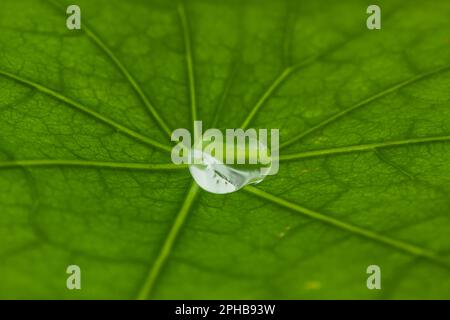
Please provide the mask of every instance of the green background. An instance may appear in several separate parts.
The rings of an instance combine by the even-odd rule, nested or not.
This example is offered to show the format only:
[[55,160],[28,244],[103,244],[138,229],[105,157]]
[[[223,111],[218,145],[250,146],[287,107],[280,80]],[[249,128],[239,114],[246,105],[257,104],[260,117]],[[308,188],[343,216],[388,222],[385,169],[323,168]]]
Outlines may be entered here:
[[[382,12],[381,30],[366,29],[367,7],[373,1],[188,1],[183,4],[172,1],[76,1],[81,8],[82,31],[66,29],[66,3],[54,4],[39,0],[1,0],[0,13],[0,298],[86,299],[103,298],[315,299],[320,298],[450,298],[450,1],[376,1]],[[187,169],[171,166],[169,131],[191,126],[193,114],[207,127],[236,128],[244,124],[256,128],[279,128],[282,142],[280,172],[254,187],[227,195],[214,195],[197,189]],[[368,290],[366,268],[373,263],[381,267],[383,290]],[[81,291],[66,289],[66,267],[72,264],[81,266]]]

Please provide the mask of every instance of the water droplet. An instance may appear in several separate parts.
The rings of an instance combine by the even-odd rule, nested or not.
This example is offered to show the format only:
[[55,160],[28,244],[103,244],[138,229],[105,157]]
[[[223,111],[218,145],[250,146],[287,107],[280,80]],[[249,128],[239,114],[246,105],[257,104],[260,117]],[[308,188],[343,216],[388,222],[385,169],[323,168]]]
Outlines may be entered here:
[[[192,151],[192,159],[201,159],[198,164],[193,164],[189,165],[189,169],[192,176],[198,185],[203,189],[209,192],[217,194],[224,194],[234,192],[249,184],[256,184],[262,181],[266,176],[270,170],[271,163],[267,164],[263,164],[259,162],[255,164],[250,164],[247,162],[244,164],[235,164],[229,165],[224,162],[226,151],[224,151],[223,159],[217,157],[205,151],[205,145],[202,150],[196,147]],[[265,152],[268,154],[266,145],[259,143],[259,152]],[[239,152],[240,146],[234,146],[233,149],[235,152]],[[258,150],[247,150],[247,155],[252,152],[258,152]],[[244,145],[244,149],[249,147]]]

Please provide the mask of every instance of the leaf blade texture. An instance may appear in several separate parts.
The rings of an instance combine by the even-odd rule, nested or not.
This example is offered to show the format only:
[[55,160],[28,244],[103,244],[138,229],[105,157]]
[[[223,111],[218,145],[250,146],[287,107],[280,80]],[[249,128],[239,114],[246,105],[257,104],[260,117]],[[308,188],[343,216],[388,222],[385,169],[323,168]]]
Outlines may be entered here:
[[[356,1],[161,1],[78,1],[82,14],[82,30],[72,32],[64,27],[66,1],[3,0],[0,9],[0,274],[0,298],[217,299],[450,298],[450,47],[448,36],[450,5],[447,1],[382,1],[382,30],[369,31],[365,26],[366,4]],[[170,131],[176,128],[191,128],[193,119],[203,120],[205,128],[280,128],[280,172],[260,184],[229,195],[212,195],[197,188],[185,166],[178,167],[170,163]],[[78,264],[82,271],[82,290],[66,290],[67,265]],[[382,269],[382,290],[368,290],[366,268],[374,263]]]

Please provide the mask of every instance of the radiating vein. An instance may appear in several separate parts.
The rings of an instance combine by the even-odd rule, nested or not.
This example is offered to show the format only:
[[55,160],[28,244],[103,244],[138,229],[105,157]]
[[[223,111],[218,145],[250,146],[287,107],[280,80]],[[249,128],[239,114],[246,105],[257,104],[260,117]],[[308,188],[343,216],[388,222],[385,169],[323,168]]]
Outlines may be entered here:
[[286,154],[279,157],[279,161],[286,161],[316,157],[350,153],[358,152],[373,151],[378,148],[384,148],[397,147],[409,145],[430,143],[434,143],[450,141],[450,135],[446,135],[444,136],[425,137],[419,138],[414,138],[402,140],[376,143],[368,144],[356,145],[332,148],[322,149],[290,154]]
[[424,258],[448,269],[450,269],[450,265],[434,252],[409,243],[392,238],[342,221],[337,219],[306,208],[294,203],[254,187],[248,186],[243,189],[256,196],[278,205],[299,213],[300,213],[313,219],[333,226],[364,238],[372,240],[376,242],[381,243],[390,247],[410,254],[419,257]]
[[[138,83],[127,68],[121,61],[114,53],[99,36],[88,26],[83,19],[83,25],[81,30],[107,55],[120,71],[124,76],[146,107],[161,129],[169,136],[171,135],[171,131],[169,127],[165,122],[161,115],[157,111]],[[60,4],[59,4],[52,0],[47,0],[49,3],[58,8],[60,8]]]
[[4,161],[0,161],[0,169],[4,168],[27,167],[75,167],[98,168],[108,168],[123,169],[138,170],[161,171],[183,169],[187,167],[184,165],[177,165],[170,163],[162,164],[127,162],[113,162],[101,161],[79,160],[57,160],[37,159],[32,160],[22,160]]
[[214,113],[213,119],[212,121],[211,128],[215,128],[219,120],[220,115],[223,109],[230,92],[233,82],[233,81],[236,76],[238,68],[237,69],[237,64],[235,61],[232,65],[231,70],[226,80],[225,85],[218,104]]
[[311,63],[316,60],[317,56],[312,56],[295,65],[287,67],[283,70],[280,74],[271,84],[261,96],[253,107],[240,127],[243,129],[247,128],[255,116],[260,110],[262,107],[273,94],[278,87],[293,73],[299,69]]
[[280,149],[288,146],[323,128],[348,114],[381,98],[389,94],[397,91],[407,86],[434,75],[450,70],[450,64],[425,73],[420,74],[409,79],[392,86],[369,97],[339,112],[316,125],[297,135],[280,144]]
[[387,158],[379,149],[376,148],[373,150],[375,155],[377,156],[379,160],[386,164],[410,179],[415,179],[414,175],[413,175],[394,162]]
[[[296,64],[286,69],[292,69],[291,72],[310,65],[315,62],[319,59],[327,56],[336,51],[344,45],[350,41],[344,41],[325,51],[324,52],[315,54]],[[268,89],[258,101],[256,105],[252,109],[243,124],[246,124],[241,128],[247,127],[250,123],[252,119],[256,114],[270,95],[270,92],[267,98],[261,101],[266,94],[267,96],[267,91],[270,91],[272,86],[271,85]],[[364,34],[364,32],[359,32],[350,39],[352,40]],[[286,73],[286,70],[282,71]],[[274,81],[276,82],[278,78]],[[275,87],[272,91],[274,91]]]
[[181,229],[183,226],[197,196],[199,189],[198,185],[193,181],[188,191],[184,201],[166,238],[159,253],[158,254],[138,294],[137,298],[140,300],[148,299],[151,295],[157,280],[164,266],[166,261],[170,254]]
[[88,26],[84,25],[84,30],[86,34],[90,38],[105,52],[116,65],[131,85],[150,113],[156,121],[160,128],[169,136],[171,135],[171,130],[162,117],[157,111],[146,95],[143,91],[141,87],[128,70],[123,64],[109,48]]
[[94,118],[127,135],[141,142],[157,148],[164,151],[171,151],[171,148],[163,144],[141,134],[129,128],[124,126],[105,116],[85,106],[78,102],[67,97],[62,94],[43,85],[27,79],[23,78],[19,76],[6,71],[0,70],[0,74],[16,81],[23,84],[27,85],[68,105]]
[[246,129],[255,116],[264,104],[271,96],[274,92],[279,86],[295,69],[291,67],[286,67],[281,73],[271,84],[262,95],[258,100],[249,113],[239,128]]
[[194,67],[192,53],[191,39],[190,34],[189,25],[184,5],[181,1],[178,5],[178,11],[181,23],[182,29],[185,48],[185,52],[187,68],[188,73],[189,89],[190,99],[191,113],[192,125],[197,119],[197,110],[195,88],[195,84]]

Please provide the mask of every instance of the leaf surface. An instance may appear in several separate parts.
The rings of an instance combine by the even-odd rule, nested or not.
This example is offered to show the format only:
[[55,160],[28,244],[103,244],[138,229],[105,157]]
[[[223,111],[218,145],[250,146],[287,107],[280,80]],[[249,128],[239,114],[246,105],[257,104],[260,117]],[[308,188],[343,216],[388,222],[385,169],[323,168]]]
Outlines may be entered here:
[[[382,1],[382,30],[369,31],[366,27],[368,1],[187,1],[184,5],[170,1],[78,1],[82,14],[82,31],[69,31],[65,26],[67,2],[2,0],[0,12],[0,246],[0,298],[261,298],[450,298],[450,84],[449,3],[445,1]],[[170,162],[170,130],[191,127],[193,118],[204,121],[204,127],[231,128],[235,127],[280,128],[282,150],[280,172],[256,186],[226,196],[206,193],[196,186],[185,167],[177,167]],[[82,291],[67,291],[65,269],[74,263],[82,269]],[[366,268],[374,263],[382,269],[382,290],[368,290]]]

